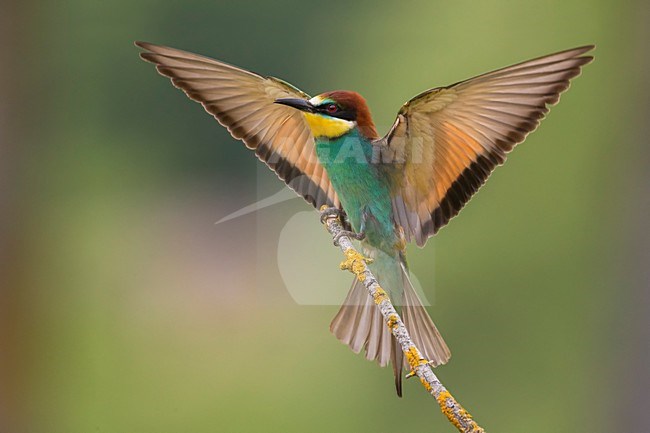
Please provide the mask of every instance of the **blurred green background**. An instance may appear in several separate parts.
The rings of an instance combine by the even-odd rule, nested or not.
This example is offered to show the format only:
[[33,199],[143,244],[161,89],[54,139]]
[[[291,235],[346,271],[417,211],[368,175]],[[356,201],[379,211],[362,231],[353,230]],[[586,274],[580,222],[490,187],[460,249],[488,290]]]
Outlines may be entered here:
[[[650,431],[650,325],[647,216],[650,211],[648,52],[648,2],[603,0],[584,1],[326,2],[123,1],[65,0],[57,2],[4,2],[0,20],[0,432],[7,433],[336,431],[341,432],[454,431],[417,381],[407,381],[403,400],[394,395],[391,373],[353,354],[327,331],[337,307],[299,305],[287,289],[279,269],[278,244],[288,219],[309,207],[296,199],[217,226],[213,222],[281,188],[280,182],[196,104],[138,59],[135,39],[187,49],[286,80],[313,94],[340,88],[357,90],[368,98],[381,132],[388,129],[400,104],[418,92],[536,56],[587,43],[597,43],[596,57],[538,130],[515,151],[462,213],[423,250],[410,248],[411,265],[433,305],[430,310],[452,350],[452,361],[436,373],[488,432]],[[339,255],[313,213],[313,224],[302,229],[286,254],[309,258],[314,269],[297,268],[293,277],[308,291],[347,290],[351,278],[338,270]]]

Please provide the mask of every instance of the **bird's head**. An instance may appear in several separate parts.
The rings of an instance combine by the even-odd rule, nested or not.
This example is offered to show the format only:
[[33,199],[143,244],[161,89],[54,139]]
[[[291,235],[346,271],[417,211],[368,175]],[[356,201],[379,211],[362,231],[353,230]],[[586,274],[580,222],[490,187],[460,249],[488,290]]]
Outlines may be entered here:
[[370,139],[377,139],[378,135],[365,100],[361,95],[352,91],[332,91],[316,96],[309,100],[298,98],[280,98],[274,102],[295,108],[303,112],[313,136],[317,138],[334,139],[342,136],[357,128],[361,134]]

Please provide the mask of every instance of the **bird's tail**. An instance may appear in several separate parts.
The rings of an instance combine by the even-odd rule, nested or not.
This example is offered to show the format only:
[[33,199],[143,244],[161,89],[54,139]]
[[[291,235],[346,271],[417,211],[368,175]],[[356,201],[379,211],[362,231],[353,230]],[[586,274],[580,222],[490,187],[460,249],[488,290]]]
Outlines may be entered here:
[[[402,396],[402,371],[405,364],[402,350],[386,325],[379,310],[360,281],[356,277],[346,299],[330,326],[331,332],[342,342],[346,344],[357,354],[364,348],[367,360],[376,360],[382,367],[392,363],[395,378],[395,385],[398,396]],[[450,351],[424,307],[410,281],[406,267],[401,260],[379,252],[375,257],[371,268],[379,283],[389,294],[396,308],[401,309],[402,317],[412,339],[425,358],[435,366],[445,364],[451,356]]]

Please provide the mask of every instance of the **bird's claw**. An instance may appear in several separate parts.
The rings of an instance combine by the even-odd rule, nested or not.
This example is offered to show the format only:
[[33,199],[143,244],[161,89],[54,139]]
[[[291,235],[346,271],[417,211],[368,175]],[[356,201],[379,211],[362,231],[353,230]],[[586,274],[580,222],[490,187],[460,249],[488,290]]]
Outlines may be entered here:
[[340,218],[342,214],[342,213],[341,209],[334,207],[329,207],[323,206],[320,210],[320,222],[325,225],[326,220],[330,218],[335,218],[333,217]]
[[[320,222],[324,225],[329,218],[337,218],[342,221],[343,219],[344,213],[341,209],[334,207],[330,207],[322,206],[320,209]],[[358,233],[352,231],[346,230],[342,230],[334,236],[334,245],[337,246],[339,245],[339,239],[343,236],[358,240],[363,240],[365,237],[365,232],[361,231]]]
[[362,232],[356,233],[352,231],[343,230],[341,231],[335,235],[333,241],[335,246],[339,246],[339,241],[341,237],[347,237],[358,240],[362,240],[366,238],[365,232]]

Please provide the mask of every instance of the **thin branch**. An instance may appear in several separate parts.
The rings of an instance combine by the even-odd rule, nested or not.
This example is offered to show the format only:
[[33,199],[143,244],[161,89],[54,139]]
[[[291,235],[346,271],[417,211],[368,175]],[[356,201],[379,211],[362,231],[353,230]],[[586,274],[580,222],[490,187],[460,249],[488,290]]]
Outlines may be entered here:
[[[443,385],[434,373],[428,361],[422,357],[421,353],[413,342],[402,320],[396,311],[387,294],[380,286],[376,279],[366,265],[369,261],[357,251],[348,237],[342,235],[338,240],[338,244],[346,258],[341,264],[341,269],[350,271],[362,282],[378,307],[387,325],[401,347],[412,370],[409,376],[417,375],[425,388],[437,401],[442,412],[461,433],[484,433],[484,429],[479,426],[472,418],[470,414],[460,405]],[[325,226],[334,239],[343,229],[340,220],[333,215],[325,220]]]

